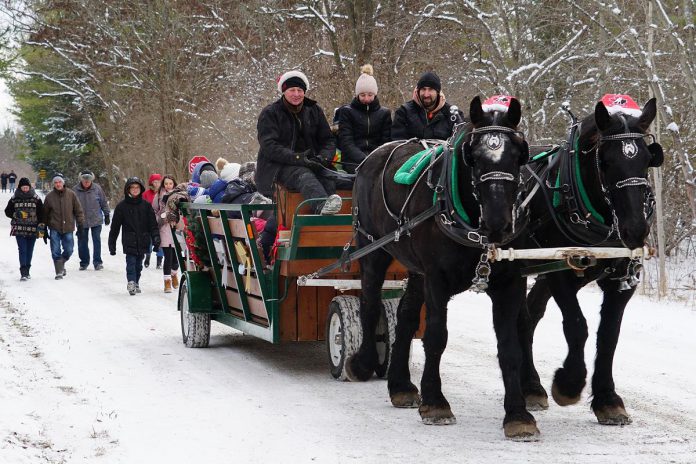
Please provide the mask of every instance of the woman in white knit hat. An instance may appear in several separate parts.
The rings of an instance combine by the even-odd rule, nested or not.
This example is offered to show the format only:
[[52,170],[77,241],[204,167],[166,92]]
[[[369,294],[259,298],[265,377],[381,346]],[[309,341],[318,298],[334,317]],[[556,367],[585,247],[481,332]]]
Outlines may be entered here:
[[342,162],[347,172],[353,172],[357,166],[368,154],[381,145],[391,140],[391,113],[388,109],[381,106],[378,99],[378,86],[373,74],[373,67],[368,64],[361,67],[361,73],[355,85],[355,96],[351,103],[340,109],[338,139],[338,143],[342,153]]

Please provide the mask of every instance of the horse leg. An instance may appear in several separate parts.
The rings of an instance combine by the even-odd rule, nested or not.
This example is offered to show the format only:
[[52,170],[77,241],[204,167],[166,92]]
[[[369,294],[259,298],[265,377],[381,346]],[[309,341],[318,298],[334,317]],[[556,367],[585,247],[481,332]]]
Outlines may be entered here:
[[505,414],[503,425],[506,438],[523,441],[530,441],[537,440],[540,434],[533,416],[527,411],[524,397],[521,386],[521,374],[522,352],[521,345],[518,335],[518,319],[524,304],[526,293],[525,278],[495,278],[495,274],[489,285],[488,294],[492,300],[494,328],[496,333],[499,364],[502,374],[505,390],[504,406]]
[[539,322],[545,313],[548,301],[552,297],[546,278],[536,280],[526,299],[526,303],[521,310],[518,326],[518,331],[522,348],[521,380],[522,388],[528,410],[548,410],[548,394],[541,384],[539,375],[534,365],[533,352],[533,342],[535,330]]
[[422,399],[419,411],[423,423],[427,425],[447,425],[456,423],[456,419],[452,412],[449,404],[441,391],[440,360],[447,343],[448,334],[446,325],[447,321],[447,304],[452,294],[447,287],[445,275],[434,275],[430,272],[425,279],[426,325],[423,341],[425,355],[425,361],[421,384]]
[[378,363],[378,355],[376,345],[375,331],[380,315],[383,310],[383,304],[381,298],[382,287],[385,279],[386,271],[393,259],[386,251],[378,249],[360,259],[361,279],[360,318],[362,330],[362,342],[357,352],[346,360],[346,375],[352,381],[365,381],[371,378]]
[[576,277],[572,271],[563,271],[547,276],[553,297],[562,312],[563,320],[563,329],[568,349],[568,353],[561,368],[555,372],[552,388],[552,395],[557,404],[564,406],[572,405],[579,401],[586,382],[587,371],[584,358],[584,349],[588,334],[587,323],[577,299],[577,293],[584,283]]
[[422,275],[409,273],[407,288],[399,303],[397,311],[397,323],[395,331],[395,340],[392,346],[390,367],[388,374],[388,389],[393,406],[401,408],[419,407],[420,403],[419,389],[410,381],[409,356],[412,340],[419,326],[421,309],[424,301],[424,280]]
[[604,279],[597,282],[604,293],[600,317],[600,322],[597,334],[597,351],[595,363],[595,368],[592,379],[592,389],[593,397],[591,406],[600,424],[607,425],[625,425],[630,424],[632,420],[626,411],[622,398],[616,393],[613,377],[613,361],[618,340],[623,316],[626,305],[633,295],[635,288],[624,291],[618,291],[618,281]]

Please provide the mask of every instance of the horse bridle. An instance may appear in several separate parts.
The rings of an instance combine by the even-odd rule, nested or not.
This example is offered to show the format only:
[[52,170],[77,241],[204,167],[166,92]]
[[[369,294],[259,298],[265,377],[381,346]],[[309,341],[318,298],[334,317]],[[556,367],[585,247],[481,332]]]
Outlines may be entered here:
[[[491,171],[483,174],[476,179],[472,168],[472,185],[474,186],[473,193],[478,202],[478,186],[486,182],[500,181],[515,182],[520,183],[520,175],[516,179],[513,174],[503,171]],[[474,136],[481,134],[499,133],[504,134],[512,134],[520,136],[524,142],[525,138],[522,132],[503,126],[492,125],[474,129],[465,136],[469,139],[464,143],[468,148],[463,147],[462,150],[467,150],[471,153]],[[469,155],[465,151],[463,158],[465,164],[471,168],[475,167],[467,159]]]
[[[600,149],[603,142],[610,141],[622,141],[622,151],[625,155],[628,151],[626,147],[627,143],[633,144],[637,153],[637,147],[634,141],[648,137],[655,141],[654,135],[649,133],[625,132],[626,133],[603,136],[600,136],[595,148],[595,165],[604,199],[612,214],[613,223],[612,228],[621,239],[618,224],[618,219],[611,198],[611,192],[625,188],[642,186],[646,187],[644,206],[644,217],[648,221],[654,212],[655,199],[649,182],[647,177],[630,177],[618,181],[612,186],[608,187],[600,166]],[[624,125],[626,124],[625,118],[621,115]]]

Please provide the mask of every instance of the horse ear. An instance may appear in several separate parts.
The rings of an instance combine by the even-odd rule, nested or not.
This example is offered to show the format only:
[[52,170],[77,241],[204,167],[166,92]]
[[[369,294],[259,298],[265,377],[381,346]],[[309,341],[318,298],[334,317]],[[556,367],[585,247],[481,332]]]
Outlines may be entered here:
[[470,106],[470,119],[472,124],[476,125],[482,122],[484,113],[482,107],[481,100],[479,96],[477,96],[472,99]]
[[656,98],[651,98],[644,106],[640,117],[638,122],[638,126],[642,132],[647,132],[650,125],[654,119],[657,111],[656,106]]
[[596,104],[595,109],[595,122],[599,130],[602,132],[606,130],[610,127],[611,123],[611,117],[609,113],[604,104],[601,101]]
[[507,113],[507,117],[508,121],[512,126],[516,127],[520,123],[521,117],[521,106],[519,102],[516,98],[512,98],[510,102],[509,107]]
[[664,158],[664,153],[662,148],[659,143],[654,142],[647,147],[652,156],[649,165],[651,167],[659,167],[663,164]]

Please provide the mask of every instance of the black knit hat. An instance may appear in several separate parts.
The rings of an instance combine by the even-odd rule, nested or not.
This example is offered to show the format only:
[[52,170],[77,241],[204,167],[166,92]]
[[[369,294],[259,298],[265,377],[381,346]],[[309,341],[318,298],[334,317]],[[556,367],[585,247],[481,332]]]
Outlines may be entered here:
[[439,77],[436,73],[432,72],[424,72],[418,81],[417,86],[418,89],[425,87],[431,88],[439,92],[441,91],[441,82]]
[[19,180],[18,187],[20,188],[25,185],[31,187],[31,184],[28,178],[24,177],[23,177]]
[[299,77],[289,77],[282,85],[283,92],[289,88],[296,87],[302,88],[301,89],[306,92],[307,88],[307,87],[304,81]]

